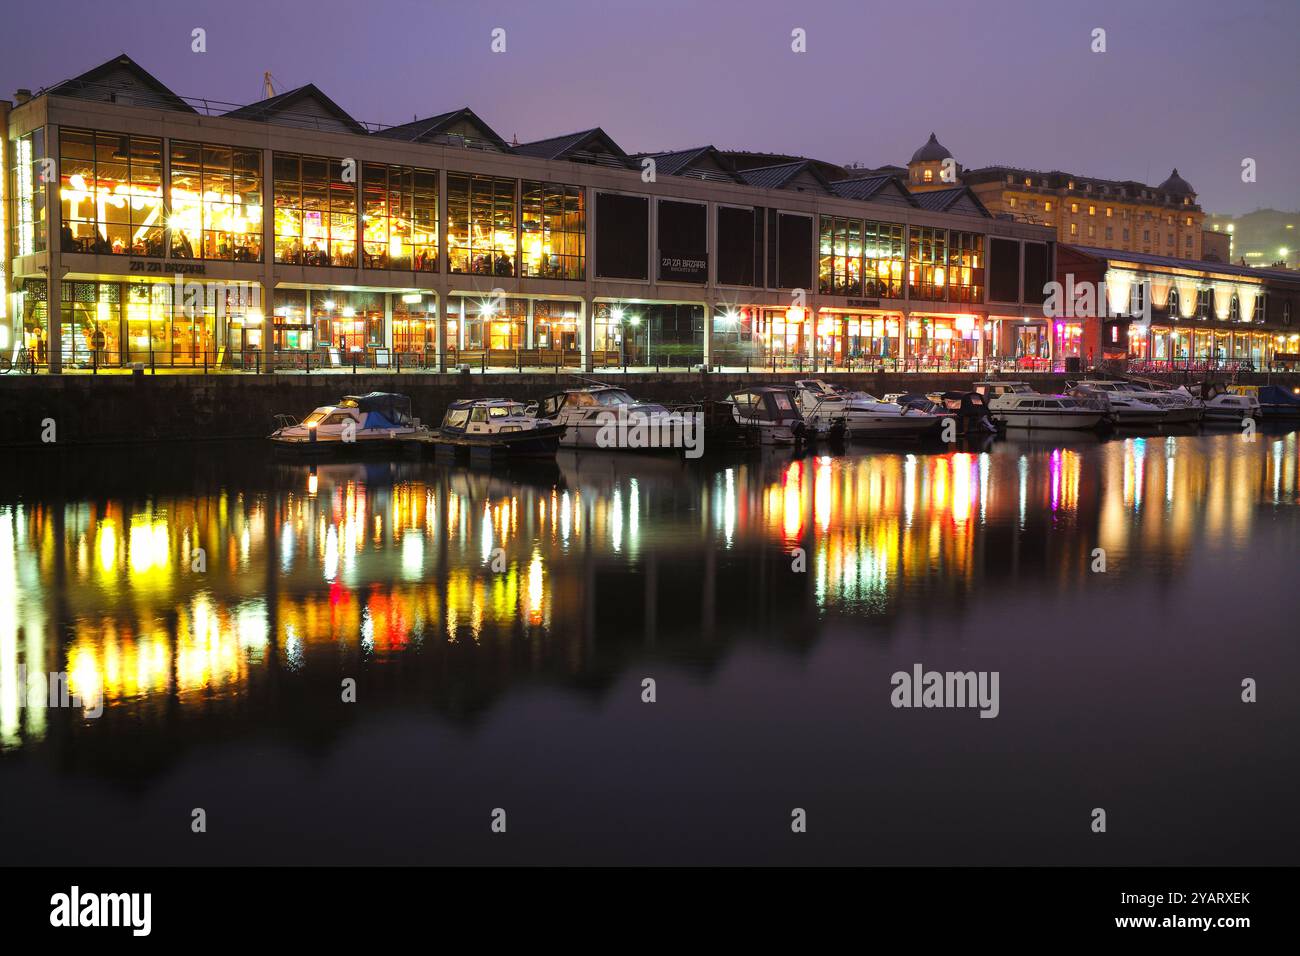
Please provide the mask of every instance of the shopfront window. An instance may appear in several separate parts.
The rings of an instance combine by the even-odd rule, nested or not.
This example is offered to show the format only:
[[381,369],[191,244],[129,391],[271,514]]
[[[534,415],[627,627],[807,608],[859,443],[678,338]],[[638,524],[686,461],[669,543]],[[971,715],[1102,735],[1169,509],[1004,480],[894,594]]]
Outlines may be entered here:
[[393,350],[400,353],[412,353],[435,352],[437,345],[437,331],[436,327],[437,305],[435,297],[421,293],[393,294],[392,310]]
[[533,306],[533,339],[532,346],[538,349],[557,350],[564,352],[573,352],[579,350],[578,327],[579,303],[559,301],[534,301]]
[[122,354],[122,284],[110,282],[66,282],[61,283],[61,342],[62,360],[65,367],[108,365],[120,362]]
[[716,366],[737,367],[762,364],[763,359],[755,334],[755,320],[756,310],[749,308],[725,308],[716,312],[712,324],[712,364]]
[[12,164],[9,174],[9,188],[7,194],[10,200],[11,256],[23,256],[44,252],[46,248],[46,228],[45,189],[40,177],[45,157],[45,130],[41,128],[11,140],[9,154]]
[[625,364],[631,366],[689,367],[703,362],[704,342],[704,307],[687,304],[618,304],[598,303],[594,312],[593,331],[594,350],[602,354],[599,360],[609,364]]
[[346,180],[343,161],[323,157],[276,153],[274,158],[275,262],[294,265],[354,267],[356,263],[357,221],[357,199],[356,184]]
[[436,273],[438,266],[438,174],[433,170],[365,163],[363,174],[363,220],[364,264],[366,268]]
[[947,280],[947,230],[914,226],[910,231],[910,245],[908,271],[909,277],[909,294],[912,299],[943,300],[947,298],[946,286]]
[[383,293],[328,290],[311,290],[308,303],[314,329],[317,348],[339,350],[345,362],[347,355],[383,345],[384,297]]
[[167,224],[171,235],[170,248],[172,257],[251,262],[262,262],[262,180],[260,151],[209,144],[172,141],[170,149],[170,185],[171,209]]
[[834,365],[850,368],[889,360],[898,357],[899,316],[886,316],[857,314],[823,313],[818,320],[818,360],[828,360]]
[[1082,324],[1075,322],[1054,322],[1054,358],[1059,359],[1074,357],[1081,357]]
[[59,246],[66,252],[161,257],[163,250],[163,198],[161,140],[157,138],[66,128],[60,129],[60,198],[62,222]]
[[514,275],[517,240],[515,211],[517,180],[462,174],[448,174],[448,234],[449,268],[451,272],[508,277]]
[[586,222],[583,189],[579,187],[524,181],[522,185],[521,202],[520,267],[522,276],[576,280],[585,278],[585,252]]
[[314,331],[307,306],[307,294],[306,290],[280,289],[274,292],[272,319],[272,348],[278,351],[305,351],[313,348]]
[[759,313],[756,331],[763,345],[767,361],[776,360],[777,364],[798,364],[812,357],[811,319],[807,310],[799,307],[773,309],[763,309]]
[[950,235],[948,254],[948,272],[949,302],[978,303],[983,302],[984,290],[984,236],[980,234],[953,231]]

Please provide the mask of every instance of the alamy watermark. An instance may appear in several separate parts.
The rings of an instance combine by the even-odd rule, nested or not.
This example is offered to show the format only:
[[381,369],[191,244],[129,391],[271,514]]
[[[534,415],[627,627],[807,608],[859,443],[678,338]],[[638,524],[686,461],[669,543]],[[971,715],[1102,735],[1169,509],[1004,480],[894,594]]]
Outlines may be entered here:
[[[65,672],[34,673],[30,678],[25,664],[20,664],[17,670],[16,684],[19,690],[18,705],[33,708],[65,709],[72,708],[82,709],[87,718],[99,718],[104,709],[102,689],[98,686],[80,688],[81,693],[70,693],[69,674]],[[78,675],[81,683],[85,683],[84,677]]]
[[979,671],[953,672],[924,671],[922,663],[915,663],[911,672],[897,671],[891,677],[891,705],[896,708],[979,708],[981,718],[996,718],[1000,712],[999,691],[1000,671]]
[[636,449],[683,449],[686,458],[695,459],[702,456],[704,444],[703,414],[699,412],[681,411],[630,411],[624,406],[616,406],[597,415],[600,426],[595,440],[599,448]]
[[[1076,281],[1073,273],[1068,273],[1064,284],[1055,280],[1047,282],[1042,289],[1044,294],[1043,313],[1050,318],[1107,318],[1124,317],[1139,318],[1146,323],[1151,319],[1150,282],[1146,280],[1127,283],[1127,289],[1117,293],[1114,287],[1108,288],[1106,282]],[[1116,308],[1120,304],[1127,308]]]

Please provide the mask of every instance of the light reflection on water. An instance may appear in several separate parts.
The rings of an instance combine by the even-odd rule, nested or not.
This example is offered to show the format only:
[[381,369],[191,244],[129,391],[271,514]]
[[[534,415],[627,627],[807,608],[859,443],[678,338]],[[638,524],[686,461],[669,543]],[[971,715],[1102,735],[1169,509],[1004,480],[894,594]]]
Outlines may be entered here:
[[[250,450],[251,464],[231,464],[219,487],[197,491],[152,487],[148,473],[117,477],[128,493],[23,488],[0,495],[0,746],[10,751],[39,746],[57,720],[88,747],[104,727],[129,719],[132,734],[147,734],[179,711],[218,721],[243,702],[266,722],[277,721],[276,690],[317,668],[332,679],[357,664],[392,668],[448,698],[472,684],[485,704],[532,674],[576,680],[668,644],[679,658],[712,658],[755,633],[812,642],[826,618],[883,619],[924,611],[957,614],[976,587],[1082,589],[1101,585],[1088,570],[1095,548],[1104,548],[1111,566],[1129,569],[1132,602],[1147,599],[1138,581],[1176,569],[1195,550],[1229,554],[1247,549],[1257,524],[1281,518],[1296,526],[1297,433],[1284,431],[1246,445],[1233,435],[1129,437],[1103,442],[1022,438],[949,453],[881,450],[793,459],[775,455],[692,465],[665,458],[562,454],[556,467],[492,474],[417,464],[272,466]],[[21,704],[20,667],[33,677],[63,670],[85,709],[107,706],[99,721]],[[790,574],[801,548],[807,575]]]

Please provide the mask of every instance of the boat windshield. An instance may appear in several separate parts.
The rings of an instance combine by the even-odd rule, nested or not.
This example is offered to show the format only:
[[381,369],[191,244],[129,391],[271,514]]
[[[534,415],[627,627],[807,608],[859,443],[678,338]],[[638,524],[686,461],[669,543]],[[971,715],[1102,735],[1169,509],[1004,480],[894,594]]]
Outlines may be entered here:
[[626,391],[619,389],[609,389],[595,393],[596,402],[603,406],[632,405],[636,403]]
[[324,409],[316,409],[300,423],[305,426],[318,425],[327,417],[328,410]]

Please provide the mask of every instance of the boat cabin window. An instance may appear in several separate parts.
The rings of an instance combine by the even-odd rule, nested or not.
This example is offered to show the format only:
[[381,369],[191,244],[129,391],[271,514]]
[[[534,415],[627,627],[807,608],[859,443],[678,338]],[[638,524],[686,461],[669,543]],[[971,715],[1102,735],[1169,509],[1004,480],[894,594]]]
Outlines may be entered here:
[[792,411],[794,406],[788,394],[784,392],[775,392],[773,396],[774,403],[776,408],[781,411]]
[[630,405],[634,404],[629,394],[616,388],[596,393],[595,397],[598,404],[605,406]]
[[588,392],[575,392],[569,394],[565,404],[571,407],[592,407],[598,404],[594,395]]
[[471,410],[470,419],[471,422],[486,422],[488,419],[488,409],[484,406],[476,406]]
[[502,418],[507,417],[511,414],[511,410],[510,406],[491,406],[489,410],[491,418]]
[[744,414],[751,413],[756,403],[756,397],[753,393],[743,392],[733,394],[732,400],[738,411]]
[[340,425],[347,421],[352,421],[351,416],[336,412],[325,418],[322,424],[327,425]]
[[320,410],[315,410],[301,422],[304,425],[319,425],[326,417],[326,413]]
[[460,428],[464,426],[468,420],[469,414],[469,410],[465,408],[454,408],[448,410],[445,416],[443,424],[448,427]]

